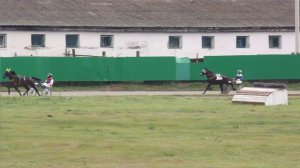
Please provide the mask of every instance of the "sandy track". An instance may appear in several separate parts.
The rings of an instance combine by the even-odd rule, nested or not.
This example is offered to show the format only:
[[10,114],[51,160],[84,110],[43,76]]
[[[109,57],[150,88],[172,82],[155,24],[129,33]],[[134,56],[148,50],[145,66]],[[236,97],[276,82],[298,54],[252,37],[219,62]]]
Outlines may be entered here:
[[[212,95],[220,95],[220,91],[207,91],[205,95],[202,95],[203,91],[70,91],[58,92],[54,91],[52,96],[129,96],[146,95],[150,95],[148,96],[155,95],[191,95],[191,96],[195,95],[199,96]],[[289,91],[288,94],[291,95],[300,95],[300,91]],[[0,96],[8,96],[8,93],[6,92],[0,92]],[[19,96],[18,93],[13,91],[10,96]],[[231,91],[229,95],[230,96],[235,94],[236,93],[235,91]]]
[[[203,91],[53,91],[52,96],[129,96],[148,95],[202,95]],[[211,92],[207,92],[206,95],[220,95],[220,91],[209,91]],[[8,96],[8,93],[6,92],[0,92],[0,96]],[[10,96],[19,96],[19,94],[18,93],[13,91]]]

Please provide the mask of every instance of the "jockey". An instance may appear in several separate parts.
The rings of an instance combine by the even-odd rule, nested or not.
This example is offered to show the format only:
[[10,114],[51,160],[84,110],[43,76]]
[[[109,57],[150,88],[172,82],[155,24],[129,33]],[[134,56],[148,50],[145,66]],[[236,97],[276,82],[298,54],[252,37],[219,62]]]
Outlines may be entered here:
[[52,73],[48,73],[47,78],[43,84],[42,82],[42,86],[47,87],[45,88],[49,88],[53,86],[54,81]]
[[237,70],[237,73],[235,79],[236,84],[241,84],[243,80],[243,77],[242,70]]

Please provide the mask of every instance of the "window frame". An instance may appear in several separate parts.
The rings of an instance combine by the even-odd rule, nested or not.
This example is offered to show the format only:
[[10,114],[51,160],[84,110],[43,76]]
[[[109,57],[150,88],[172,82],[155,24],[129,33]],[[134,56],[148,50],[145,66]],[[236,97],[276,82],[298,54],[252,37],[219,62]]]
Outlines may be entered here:
[[[46,46],[45,43],[46,39],[45,34],[31,34],[31,47],[36,48],[42,48]],[[34,40],[36,41],[33,41],[35,36],[35,38],[39,37],[38,38],[38,40],[36,39]],[[35,44],[33,43],[38,43],[41,42],[41,44]],[[40,38],[41,36],[41,39],[39,39]]]
[[[114,35],[100,35],[100,47],[103,48],[114,48]],[[104,42],[101,40],[105,38],[110,38],[111,42],[110,40],[110,45],[106,45],[106,43],[102,43]]]
[[[66,34],[65,39],[66,48],[79,48],[80,46],[80,35],[78,34]],[[75,43],[77,44],[73,45],[70,45],[70,43],[68,43],[68,36],[70,38],[72,36],[76,37],[76,42]],[[74,40],[73,38],[72,40]]]
[[[250,48],[250,37],[248,36],[236,36],[236,48],[242,49],[245,48]],[[245,45],[241,46],[240,45],[239,38],[244,38],[245,40]]]
[[[211,49],[215,48],[214,36],[202,36],[202,48],[205,49]],[[208,41],[204,42],[206,41],[204,40],[210,40]],[[208,44],[207,46],[208,43],[205,42],[209,42],[209,46]]]
[[[281,35],[269,35],[269,39],[268,37],[269,41],[269,48],[272,49],[281,49],[282,47],[282,39]],[[274,41],[272,40],[277,39],[278,40],[277,44],[278,42],[278,46],[274,46],[274,42],[273,44]]]
[[[182,36],[169,36],[168,45],[168,49],[182,49]],[[172,39],[170,38],[174,38],[175,39],[173,40],[178,39],[178,47],[177,44],[175,44],[175,43],[171,45],[171,41]]]
[[2,40],[3,38],[3,43],[2,46],[0,42],[0,48],[6,48],[7,46],[7,34],[0,34],[1,37],[3,37]]

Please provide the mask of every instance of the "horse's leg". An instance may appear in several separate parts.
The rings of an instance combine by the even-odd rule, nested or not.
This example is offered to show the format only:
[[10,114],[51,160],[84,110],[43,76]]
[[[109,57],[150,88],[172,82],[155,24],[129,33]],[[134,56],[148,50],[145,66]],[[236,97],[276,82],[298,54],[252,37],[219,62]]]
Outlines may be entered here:
[[38,90],[34,85],[33,87],[34,89],[39,96],[41,96]]
[[22,95],[18,88],[16,87],[14,87],[17,92],[18,92],[21,97]]
[[203,93],[204,95],[209,88],[210,88],[211,84],[212,83],[209,83],[206,88],[204,92]]
[[41,96],[37,88],[36,89],[36,84],[35,86],[34,82],[30,82],[29,84],[35,91],[39,96]]
[[221,94],[223,94],[223,84],[221,82],[220,85]]
[[10,95],[10,87],[8,87],[8,95]]
[[227,84],[222,85],[227,87],[224,88],[223,86],[223,93],[227,95],[228,93],[229,95],[230,89],[228,82]]
[[26,85],[25,89],[27,90],[23,93],[23,97],[24,96],[27,94],[28,97],[28,93],[29,89]]
[[233,90],[237,90],[238,89],[234,88],[234,86],[232,82],[230,84]]

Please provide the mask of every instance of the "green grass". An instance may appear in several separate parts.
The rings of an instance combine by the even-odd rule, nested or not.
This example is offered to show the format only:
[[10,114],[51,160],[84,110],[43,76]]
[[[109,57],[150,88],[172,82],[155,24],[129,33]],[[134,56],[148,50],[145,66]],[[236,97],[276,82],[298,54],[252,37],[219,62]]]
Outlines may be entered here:
[[95,97],[0,97],[0,168],[7,168],[120,168],[223,168],[295,168],[300,166],[300,97],[290,97],[288,106],[278,106],[268,107],[255,105],[231,104],[231,97],[193,96],[124,96],[117,97],[97,96]]

